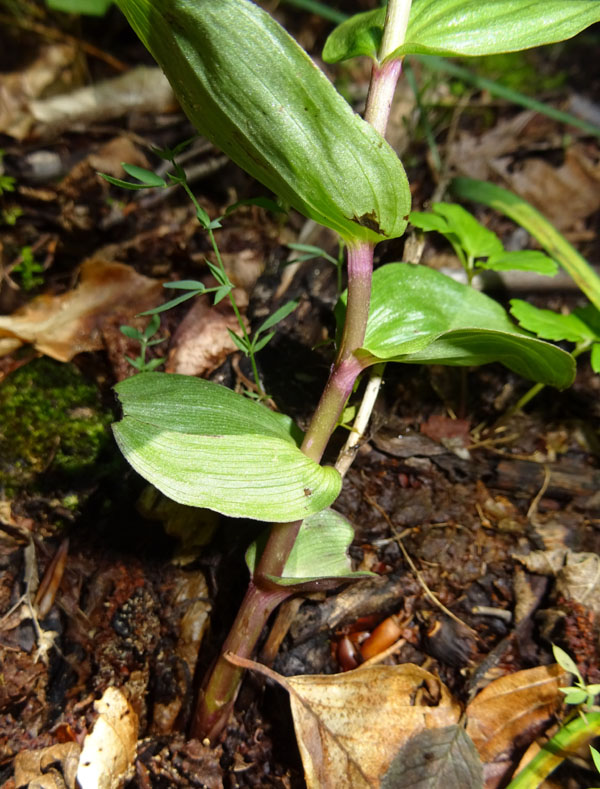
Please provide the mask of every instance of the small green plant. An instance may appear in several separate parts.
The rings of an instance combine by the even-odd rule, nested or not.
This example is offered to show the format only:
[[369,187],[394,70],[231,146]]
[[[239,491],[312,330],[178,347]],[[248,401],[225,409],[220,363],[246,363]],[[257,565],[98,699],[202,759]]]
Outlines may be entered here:
[[336,268],[337,282],[337,291],[339,296],[342,292],[343,270],[345,255],[345,247],[343,242],[340,238],[338,248],[338,258],[334,257],[318,246],[301,243],[291,243],[287,244],[288,248],[301,254],[288,262],[288,264],[299,262],[304,262],[318,258],[322,258],[333,264]]
[[[228,329],[232,341],[250,360],[259,400],[266,397],[261,383],[256,360],[256,354],[265,347],[274,335],[274,331],[268,331],[292,313],[298,305],[298,301],[290,301],[283,305],[264,321],[260,325],[253,334],[249,335],[232,293],[234,286],[227,274],[213,231],[221,227],[221,217],[211,220],[190,189],[184,169],[175,159],[189,144],[192,140],[186,140],[174,148],[153,149],[155,154],[172,164],[173,172],[169,173],[166,180],[161,176],[151,171],[136,165],[122,163],[123,170],[136,181],[132,182],[116,178],[105,174],[101,174],[104,179],[113,185],[130,190],[137,190],[178,186],[182,187],[194,206],[197,218],[202,228],[208,232],[217,263],[207,260],[206,264],[217,283],[217,287],[207,288],[201,281],[187,280],[165,283],[165,288],[183,291],[182,294],[156,308],[147,311],[140,314],[155,316],[199,295],[206,294],[213,294],[213,304],[217,304],[228,296],[241,332],[240,336]],[[263,198],[258,198],[240,202],[230,208],[228,212],[243,204],[257,204],[272,210],[280,210],[274,202]],[[147,367],[142,371],[150,371]]]
[[559,647],[553,644],[552,649],[555,660],[563,669],[575,677],[575,681],[573,685],[568,687],[561,687],[560,691],[565,694],[565,703],[580,707],[584,711],[589,711],[594,706],[595,698],[600,692],[600,684],[586,684],[582,676],[576,663],[566,651]]
[[160,317],[157,315],[153,315],[145,329],[141,331],[134,327],[126,325],[120,326],[120,332],[130,339],[140,343],[140,353],[135,359],[125,356],[126,360],[139,372],[148,372],[156,370],[163,364],[165,360],[161,358],[155,358],[148,361],[146,357],[148,349],[165,341],[166,338],[158,338],[152,339],[160,327]]
[[[299,439],[291,420],[216,384],[183,376],[149,373],[128,379],[115,387],[123,405],[123,419],[113,427],[116,440],[131,465],[163,492],[182,503],[214,509],[232,517],[256,518],[271,524],[248,562],[252,581],[221,654],[205,682],[195,710],[192,735],[215,739],[225,726],[241,681],[241,670],[226,660],[227,651],[249,657],[272,610],[297,590],[315,589],[354,578],[344,553],[353,533],[330,508],[342,487],[340,473],[320,461],[358,378],[368,368],[392,361],[407,364],[478,365],[496,360],[525,377],[562,388],[572,383],[575,367],[571,355],[520,330],[494,300],[429,268],[394,262],[373,270],[375,244],[402,236],[410,215],[410,189],[402,164],[384,138],[391,100],[405,55],[413,53],[462,57],[515,51],[567,38],[600,19],[600,5],[583,0],[490,0],[485,3],[443,0],[393,0],[380,9],[356,15],[333,30],[322,53],[329,63],[363,55],[374,61],[365,119],[359,118],[311,59],[271,16],[248,0],[118,0],[119,7],[169,78],[181,104],[196,128],[286,204],[339,234],[347,249],[347,287],[337,308],[338,340],[329,378],[305,435]],[[213,241],[214,224],[197,216]]]
[[559,269],[556,262],[541,252],[534,250],[506,251],[497,235],[479,222],[465,209],[460,205],[441,202],[433,204],[431,212],[411,212],[410,217],[411,224],[424,231],[436,231],[445,237],[452,246],[467,275],[470,285],[477,270],[505,271],[510,270],[530,271],[547,276],[554,276]]
[[30,246],[23,246],[20,252],[20,262],[13,268],[13,272],[18,274],[21,281],[21,285],[25,291],[29,291],[43,284],[44,280],[43,272],[44,268],[42,264],[38,263],[35,259],[33,251]]

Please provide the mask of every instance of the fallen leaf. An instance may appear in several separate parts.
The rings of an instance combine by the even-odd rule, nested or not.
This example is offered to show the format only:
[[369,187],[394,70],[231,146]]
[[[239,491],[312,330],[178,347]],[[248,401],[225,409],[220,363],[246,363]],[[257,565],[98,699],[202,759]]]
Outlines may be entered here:
[[555,588],[558,595],[584,605],[595,613],[600,613],[600,557],[597,553],[585,552],[573,552],[566,548],[559,548],[547,551],[534,551],[526,555],[515,554],[514,557],[523,564],[531,572],[555,577]]
[[95,709],[99,714],[92,731],[85,738],[77,772],[77,780],[81,789],[119,789],[123,784],[135,760],[138,731],[138,717],[122,692],[119,688],[108,687],[101,699],[94,703]]
[[283,677],[257,663],[230,656],[236,665],[257,670],[276,681],[288,690],[297,738],[309,789],[367,789],[377,787],[399,749],[412,737],[422,731],[457,724],[461,710],[445,686],[433,675],[416,665],[374,666],[334,675],[314,675]]
[[46,294],[37,297],[10,316],[0,316],[0,356],[6,355],[24,343],[33,343],[38,351],[60,361],[67,362],[80,352],[98,350],[103,347],[102,329],[104,324],[118,319],[126,323],[127,318],[159,304],[164,292],[160,281],[143,276],[127,265],[90,258],[81,265],[79,285],[73,290],[58,296]]
[[563,697],[558,688],[568,682],[568,676],[560,666],[554,664],[512,673],[492,682],[467,706],[467,732],[473,741],[483,762],[487,764],[500,761],[512,756],[516,750],[529,743],[544,730],[562,704]]
[[410,739],[397,754],[381,782],[381,789],[396,789],[401,786],[405,789],[438,789],[442,786],[446,789],[483,789],[483,771],[482,764],[474,744],[461,725],[452,725],[446,727],[423,731]]
[[[234,312],[228,299],[224,299],[213,307],[208,297],[202,295],[195,302],[182,321],[173,337],[171,350],[165,370],[168,372],[205,377],[219,367],[237,347],[229,335],[228,329],[239,335],[240,328]],[[238,307],[243,312],[248,302],[246,293],[240,289],[236,289],[234,295]]]
[[75,789],[75,781],[80,752],[80,747],[75,741],[53,745],[42,749],[23,751],[16,755],[14,763],[14,779],[16,789],[32,786],[47,789]]

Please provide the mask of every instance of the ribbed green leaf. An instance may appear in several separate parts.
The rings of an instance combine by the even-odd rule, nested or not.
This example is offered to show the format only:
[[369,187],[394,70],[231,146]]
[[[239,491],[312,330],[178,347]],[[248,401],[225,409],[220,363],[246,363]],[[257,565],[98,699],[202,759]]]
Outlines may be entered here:
[[[570,38],[600,19],[600,4],[595,0],[482,0],[413,0],[409,22],[404,43],[390,55],[389,59],[411,54],[426,54],[450,56],[476,56],[521,50],[552,43]],[[336,28],[327,40],[323,53],[326,62],[336,62],[358,55],[365,55],[376,58],[385,19],[385,8],[353,16]]]
[[330,505],[340,492],[341,480],[336,469],[320,466],[302,454],[292,436],[293,424],[290,420],[217,384],[186,376],[157,373],[136,375],[115,386],[123,407],[124,418],[112,427],[119,447],[134,469],[169,497],[182,504],[209,508],[233,517],[244,517],[270,521],[285,521],[303,518]]
[[[373,576],[373,573],[362,571],[352,571],[347,550],[354,536],[354,531],[349,521],[340,514],[329,508],[306,518],[303,522],[281,577],[271,579],[283,586],[295,586],[325,579],[356,579]],[[252,574],[256,569],[257,548],[259,553],[263,539],[251,544],[246,553],[246,562]]]
[[363,349],[357,353],[367,365],[383,361],[455,365],[476,365],[498,361],[524,377],[562,388],[570,385],[574,377],[575,363],[569,354],[522,331],[511,322],[503,308],[490,298],[427,267],[392,262],[374,272],[371,307]]
[[376,131],[355,114],[325,76],[281,26],[255,4],[244,0],[118,0],[119,7],[167,75],[181,104],[196,127],[244,169],[308,217],[339,232],[346,240],[378,240],[400,236],[404,232],[411,198],[404,170],[394,152]]

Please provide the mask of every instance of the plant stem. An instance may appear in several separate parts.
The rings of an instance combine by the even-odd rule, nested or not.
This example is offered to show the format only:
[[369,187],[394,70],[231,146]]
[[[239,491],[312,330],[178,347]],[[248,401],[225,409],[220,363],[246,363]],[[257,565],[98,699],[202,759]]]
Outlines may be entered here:
[[[276,586],[269,578],[281,576],[301,525],[301,520],[273,526],[240,609],[213,670],[197,703],[191,734],[200,739],[207,737],[214,742],[226,724],[237,694],[243,672],[222,656],[228,651],[244,657],[251,655],[269,616],[276,606],[293,593],[293,589]],[[348,246],[348,295],[345,322],[339,351],[324,391],[305,436],[301,449],[308,457],[319,462],[363,365],[353,354],[363,344],[369,312],[374,245],[367,242],[357,242]],[[401,68],[400,61],[392,60],[373,69],[365,118],[384,136],[394,90]],[[387,43],[385,54],[391,53],[403,41],[411,0],[389,0],[384,39]]]

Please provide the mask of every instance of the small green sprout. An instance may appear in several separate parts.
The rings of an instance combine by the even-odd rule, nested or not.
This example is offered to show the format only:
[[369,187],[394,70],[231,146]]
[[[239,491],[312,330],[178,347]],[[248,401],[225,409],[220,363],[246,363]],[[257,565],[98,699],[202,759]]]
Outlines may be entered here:
[[13,272],[19,274],[22,286],[25,291],[31,290],[44,283],[44,278],[42,274],[44,270],[44,266],[35,260],[31,246],[24,246],[21,250],[21,261],[13,268]]
[[586,711],[591,709],[594,705],[595,698],[600,692],[600,684],[586,684],[574,660],[561,648],[553,644],[552,648],[555,660],[564,670],[575,676],[575,680],[574,685],[567,687],[561,687],[560,691],[565,694],[565,702],[568,704],[581,706]]
[[153,315],[144,331],[139,330],[134,327],[126,325],[120,327],[120,332],[130,339],[140,342],[140,353],[136,359],[125,356],[128,362],[139,372],[150,372],[155,370],[163,364],[165,360],[162,358],[157,358],[150,360],[146,360],[147,349],[164,342],[166,338],[160,338],[152,339],[160,327],[160,319],[158,315]]

